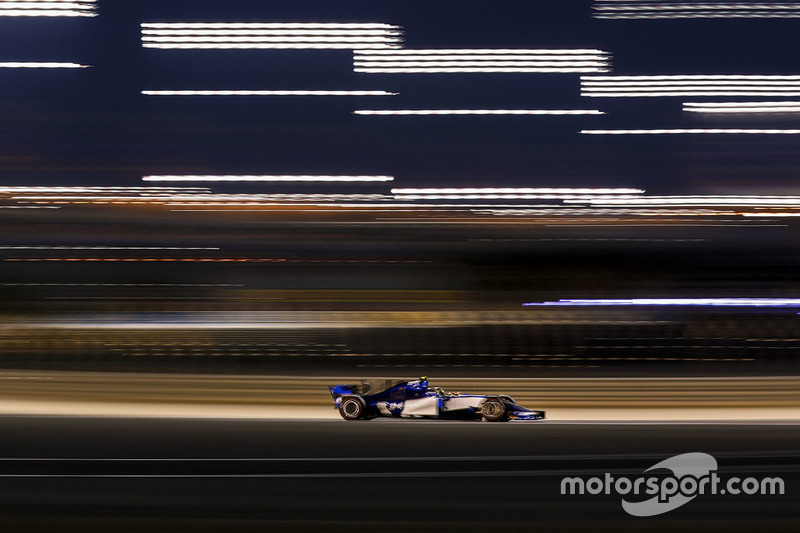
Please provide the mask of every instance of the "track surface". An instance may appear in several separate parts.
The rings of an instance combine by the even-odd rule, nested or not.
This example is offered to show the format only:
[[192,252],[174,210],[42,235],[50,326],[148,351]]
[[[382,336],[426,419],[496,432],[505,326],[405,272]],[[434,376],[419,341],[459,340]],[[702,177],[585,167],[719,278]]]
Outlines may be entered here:
[[[556,422],[503,424],[382,420],[352,423],[336,420],[287,421],[17,417],[1,417],[2,455],[0,462],[0,516],[4,516],[3,531],[175,531],[356,530],[563,531],[612,530],[797,531],[800,495],[800,423],[626,423]],[[785,496],[700,496],[677,510],[654,518],[635,518],[622,511],[619,496],[561,496],[561,477],[600,475],[604,472],[632,476],[675,454],[700,451],[713,454],[719,462],[719,475],[781,476],[787,485]]]

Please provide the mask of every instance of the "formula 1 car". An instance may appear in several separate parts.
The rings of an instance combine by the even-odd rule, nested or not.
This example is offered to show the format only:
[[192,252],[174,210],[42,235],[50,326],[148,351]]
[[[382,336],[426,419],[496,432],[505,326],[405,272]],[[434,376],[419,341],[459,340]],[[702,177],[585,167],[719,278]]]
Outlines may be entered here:
[[502,421],[517,420],[540,420],[545,418],[545,411],[527,409],[517,404],[509,395],[479,395],[444,392],[440,387],[428,387],[427,377],[422,377],[417,380],[406,381],[396,380],[361,380],[361,384],[342,384],[328,387],[334,399],[336,408],[345,420],[361,420],[379,417],[428,418],[440,419]]

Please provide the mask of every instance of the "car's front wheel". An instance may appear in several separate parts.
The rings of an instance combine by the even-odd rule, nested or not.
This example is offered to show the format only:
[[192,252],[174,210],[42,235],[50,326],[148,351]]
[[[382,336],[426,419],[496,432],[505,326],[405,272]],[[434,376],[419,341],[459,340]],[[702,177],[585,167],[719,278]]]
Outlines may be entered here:
[[482,405],[481,414],[485,420],[492,422],[502,421],[506,419],[506,405],[500,398],[487,398]]
[[365,406],[362,399],[354,396],[349,396],[347,397],[343,398],[339,406],[340,415],[346,420],[360,420],[365,418]]

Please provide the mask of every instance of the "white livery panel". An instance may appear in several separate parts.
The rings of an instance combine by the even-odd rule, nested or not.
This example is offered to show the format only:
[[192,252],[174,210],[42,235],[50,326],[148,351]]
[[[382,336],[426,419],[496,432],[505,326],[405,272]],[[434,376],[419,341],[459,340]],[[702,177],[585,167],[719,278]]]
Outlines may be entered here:
[[486,398],[482,396],[459,396],[443,400],[443,411],[463,410],[461,409],[475,408],[477,409]]
[[424,398],[406,400],[400,416],[407,417],[438,416],[439,410],[440,398],[436,397],[422,397]]

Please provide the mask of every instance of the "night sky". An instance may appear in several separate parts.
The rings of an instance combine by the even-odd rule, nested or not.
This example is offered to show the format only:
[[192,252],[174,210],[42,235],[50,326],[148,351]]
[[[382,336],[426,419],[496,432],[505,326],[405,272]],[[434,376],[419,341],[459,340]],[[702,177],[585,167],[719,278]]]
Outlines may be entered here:
[[[296,1],[281,4],[249,1],[203,2],[171,0],[125,2],[99,1],[97,18],[6,18],[0,21],[0,61],[70,61],[93,66],[87,69],[0,69],[2,91],[0,132],[1,183],[5,185],[137,185],[146,174],[379,174],[396,176],[394,186],[622,186],[645,188],[649,194],[728,193],[793,193],[794,168],[799,160],[797,136],[715,135],[634,138],[580,135],[585,128],[798,127],[796,116],[707,117],[681,111],[682,101],[726,101],[722,98],[589,98],[580,96],[580,74],[500,73],[442,74],[354,74],[351,50],[154,50],[141,47],[141,22],[382,22],[403,26],[406,48],[595,48],[612,53],[611,74],[796,74],[797,19],[593,20],[590,1],[548,2],[511,1],[493,4],[471,1],[336,2]],[[185,97],[141,96],[140,91],[163,89],[251,89],[382,90],[400,93],[396,96],[336,97]],[[600,109],[605,116],[355,116],[355,109],[439,109]]]

